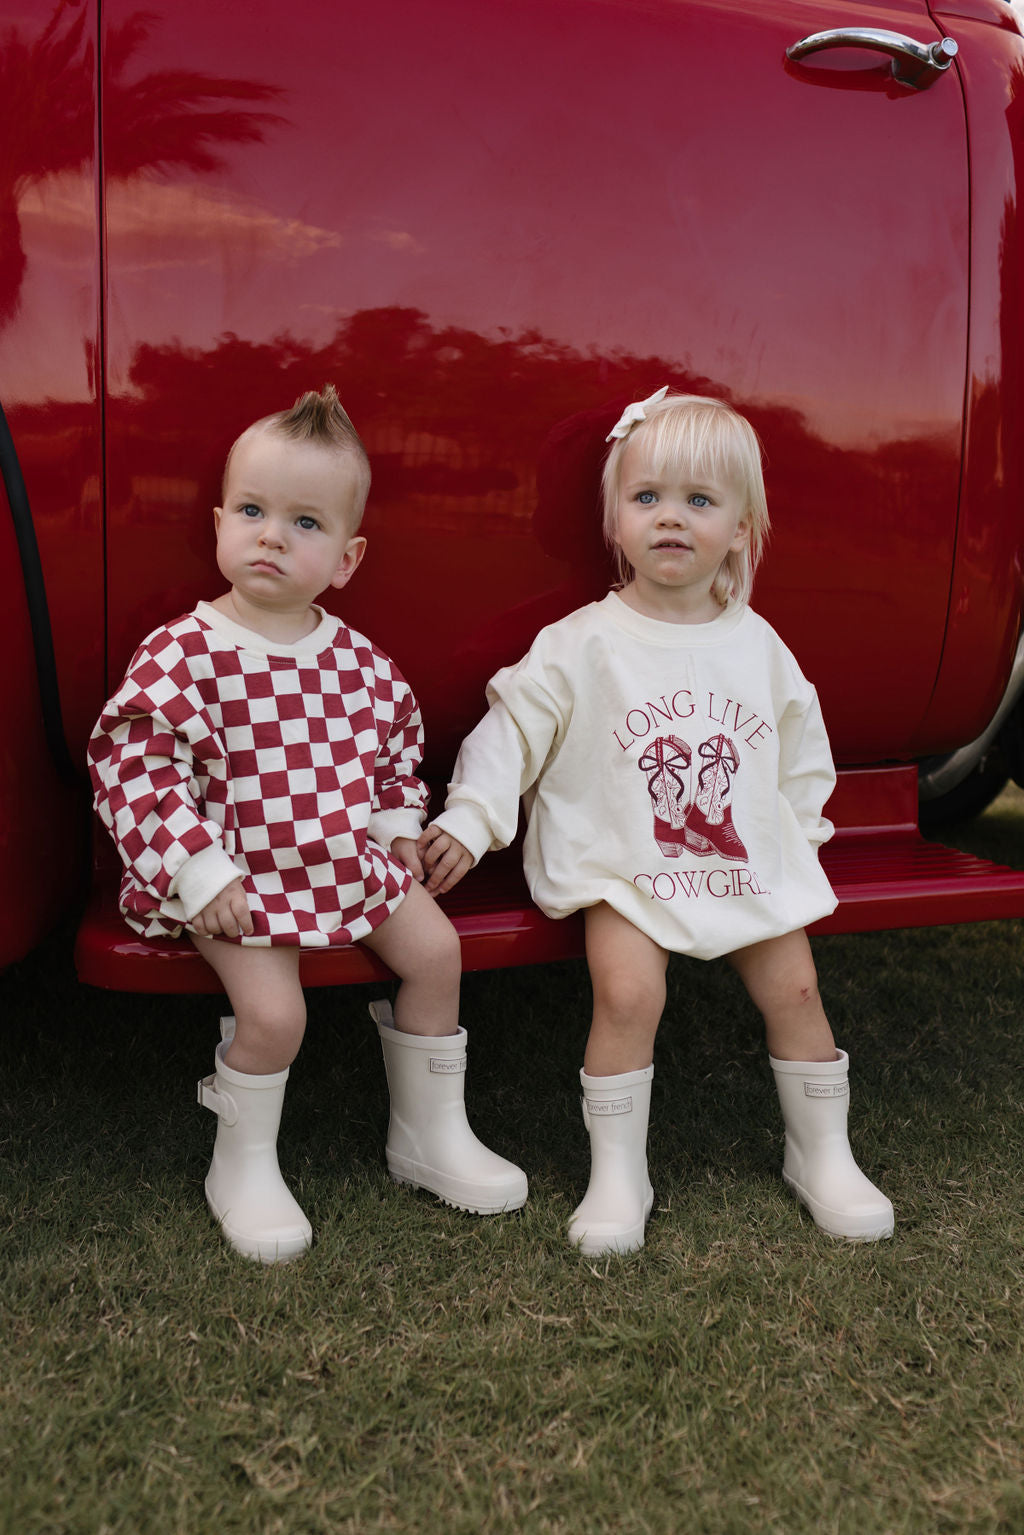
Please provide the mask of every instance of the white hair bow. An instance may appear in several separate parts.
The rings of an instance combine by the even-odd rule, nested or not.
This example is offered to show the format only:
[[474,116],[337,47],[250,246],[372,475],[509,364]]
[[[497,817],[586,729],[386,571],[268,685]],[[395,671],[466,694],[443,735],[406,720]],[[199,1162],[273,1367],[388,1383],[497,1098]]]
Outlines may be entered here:
[[646,420],[646,412],[648,408],[661,401],[667,393],[669,386],[665,385],[645,400],[628,405],[615,425],[605,439],[608,443],[613,440],[626,438],[634,426]]

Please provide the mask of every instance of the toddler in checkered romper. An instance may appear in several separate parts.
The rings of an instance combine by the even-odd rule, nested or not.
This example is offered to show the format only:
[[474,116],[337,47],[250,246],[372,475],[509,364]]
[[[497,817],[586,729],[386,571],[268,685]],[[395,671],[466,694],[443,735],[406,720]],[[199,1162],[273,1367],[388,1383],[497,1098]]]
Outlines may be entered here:
[[423,744],[418,706],[403,676],[374,644],[314,604],[326,587],[344,588],[361,562],[367,541],[358,531],[371,480],[365,448],[330,385],[246,429],[229,452],[216,522],[218,567],[231,589],[146,637],[97,723],[88,748],[97,810],[118,846],[124,867],[120,906],[127,922],[145,936],[188,936],[220,980],[232,1004],[212,1075],[199,1083],[199,1100],[218,1114],[217,1137],[205,1194],[232,1247],[263,1262],[284,1261],[308,1249],[312,1228],[280,1176],[275,1146],[287,1075],[306,1028],[298,961],[302,949],[361,942],[401,978],[394,1007],[373,1003],[392,1098],[386,1157],[392,1176],[478,1214],[520,1207],[528,1193],[524,1173],[480,1144],[467,1125],[463,1097],[467,1034],[458,1025],[460,946],[452,925],[424,889],[418,846],[427,792],[415,773]]

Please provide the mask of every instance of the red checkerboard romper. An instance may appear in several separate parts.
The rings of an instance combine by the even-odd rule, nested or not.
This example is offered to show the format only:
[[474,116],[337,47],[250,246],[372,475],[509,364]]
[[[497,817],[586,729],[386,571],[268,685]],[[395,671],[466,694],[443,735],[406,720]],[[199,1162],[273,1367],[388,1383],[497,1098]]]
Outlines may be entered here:
[[254,922],[254,936],[236,940],[248,945],[346,946],[370,933],[398,906],[410,886],[410,873],[386,850],[395,836],[418,837],[426,809],[427,789],[415,775],[422,749],[422,727],[416,699],[393,663],[367,639],[325,612],[315,633],[292,645],[276,644],[234,623],[207,603],[148,636],[135,655],[120,687],[104,709],[88,746],[97,811],[114,838],[125,866],[119,905],[129,925],[145,936],[174,937],[239,873]]

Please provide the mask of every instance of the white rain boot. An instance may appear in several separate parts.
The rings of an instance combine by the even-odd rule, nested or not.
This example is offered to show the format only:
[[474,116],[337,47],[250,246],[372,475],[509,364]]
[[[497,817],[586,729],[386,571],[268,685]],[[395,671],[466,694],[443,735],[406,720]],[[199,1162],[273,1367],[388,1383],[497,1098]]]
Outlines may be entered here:
[[786,1131],[783,1177],[787,1185],[808,1210],[817,1225],[830,1235],[854,1241],[872,1241],[891,1236],[895,1227],[893,1205],[856,1166],[847,1137],[849,1094],[847,1053],[840,1051],[838,1060],[830,1062],[799,1062],[769,1058],[775,1078]]
[[633,1251],[643,1247],[645,1226],[653,1205],[653,1191],[649,1178],[646,1152],[652,1081],[655,1067],[613,1076],[597,1077],[580,1072],[583,1114],[591,1144],[591,1174],[587,1193],[569,1222],[569,1239],[586,1255]]
[[377,1026],[383,1052],[390,1097],[390,1120],[386,1148],[387,1164],[394,1182],[428,1190],[450,1205],[474,1214],[493,1214],[520,1208],[527,1198],[528,1180],[521,1169],[487,1149],[476,1137],[468,1124],[464,1104],[467,1034],[461,1027],[452,1035],[439,1037],[415,1035],[395,1029],[390,1003],[383,1001],[371,1003],[369,1011]]
[[198,1102],[218,1114],[217,1133],[211,1166],[205,1184],[207,1202],[227,1241],[239,1253],[268,1264],[292,1259],[307,1251],[313,1238],[310,1224],[284,1182],[277,1161],[276,1144],[288,1071],[265,1075],[246,1075],[224,1064],[223,1056],[231,1041],[234,1019],[221,1020],[223,1039],[216,1051],[216,1072],[198,1082]]

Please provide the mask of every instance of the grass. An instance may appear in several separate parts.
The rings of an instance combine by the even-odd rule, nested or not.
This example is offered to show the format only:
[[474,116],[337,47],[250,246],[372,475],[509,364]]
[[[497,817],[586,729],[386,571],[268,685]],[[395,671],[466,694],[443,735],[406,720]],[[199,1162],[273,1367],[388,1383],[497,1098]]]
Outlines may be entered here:
[[[786,1194],[779,1177],[781,1131],[756,1016],[725,965],[672,964],[670,1005],[658,1047],[650,1147],[657,1205],[642,1254],[589,1262],[566,1250],[564,1226],[586,1183],[587,1157],[575,1086],[588,1017],[585,967],[570,964],[466,977],[463,1015],[471,1034],[470,1110],[491,1143],[529,1169],[532,1198],[522,1214],[479,1221],[392,1186],[381,1166],[387,1091],[366,1003],[380,988],[311,994],[311,1029],[288,1088],[281,1161],[318,1234],[304,1261],[270,1270],[238,1260],[219,1242],[201,1197],[214,1119],[192,1103],[194,1078],[210,1069],[217,1011],[209,1000],[114,996],[76,987],[61,939],[0,977],[3,1132],[0,1147],[0,1531],[28,1535],[175,1535],[179,1532],[637,1532],[886,1534],[1024,1530],[1024,1136],[1022,1132],[1024,924],[992,924],[818,940],[816,954],[836,1036],[853,1057],[853,1134],[860,1161],[895,1201],[898,1231],[892,1242],[852,1248],[821,1236]],[[1024,795],[1007,795],[960,840],[966,846],[1024,864]]]

